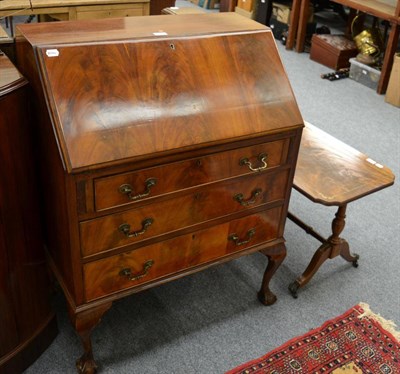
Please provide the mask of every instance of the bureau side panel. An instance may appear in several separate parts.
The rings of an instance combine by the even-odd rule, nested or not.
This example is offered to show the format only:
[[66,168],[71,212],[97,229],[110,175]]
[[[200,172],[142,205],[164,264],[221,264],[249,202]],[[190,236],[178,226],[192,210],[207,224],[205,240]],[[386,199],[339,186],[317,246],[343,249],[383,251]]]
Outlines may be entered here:
[[80,284],[80,264],[75,260],[74,255],[79,249],[74,250],[74,244],[70,238],[74,238],[74,229],[77,234],[77,225],[72,217],[76,215],[76,204],[71,202],[70,194],[75,195],[71,187],[72,176],[66,174],[60,155],[59,149],[50,119],[42,89],[33,49],[26,40],[18,38],[16,45],[18,69],[27,77],[31,84],[30,98],[33,108],[33,117],[35,141],[37,145],[36,149],[39,155],[40,179],[40,200],[44,210],[44,226],[46,246],[51,259],[51,263],[58,279],[68,295],[72,296],[79,304]]
[[283,213],[281,217],[281,221],[279,237],[283,237],[288,209],[289,205],[295,172],[298,155],[301,140],[302,132],[303,127],[301,127],[296,130],[295,136],[291,138],[289,145],[287,163],[291,166],[287,186],[286,184],[285,201],[283,209]]

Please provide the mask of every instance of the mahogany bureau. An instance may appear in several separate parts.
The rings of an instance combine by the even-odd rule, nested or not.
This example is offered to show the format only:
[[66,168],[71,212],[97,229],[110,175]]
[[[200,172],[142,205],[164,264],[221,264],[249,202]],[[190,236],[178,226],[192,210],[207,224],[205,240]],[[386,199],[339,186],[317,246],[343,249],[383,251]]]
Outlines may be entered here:
[[32,81],[34,104],[37,108],[36,125],[39,134],[43,185],[45,191],[47,246],[49,263],[65,293],[72,322],[83,343],[84,353],[77,363],[78,372],[91,373],[96,371],[89,334],[114,300],[252,252],[261,251],[269,260],[258,298],[267,305],[275,302],[276,298],[269,288],[269,281],[286,255],[283,233],[303,124],[295,99],[277,51],[272,32],[262,25],[235,14],[198,14],[172,17],[163,16],[21,25],[17,42],[18,66]]

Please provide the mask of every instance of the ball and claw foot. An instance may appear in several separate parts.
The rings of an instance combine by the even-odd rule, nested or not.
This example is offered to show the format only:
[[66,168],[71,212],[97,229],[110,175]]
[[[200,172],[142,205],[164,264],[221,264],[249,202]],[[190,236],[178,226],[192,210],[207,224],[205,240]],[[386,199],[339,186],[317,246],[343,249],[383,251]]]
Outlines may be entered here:
[[97,366],[93,358],[87,358],[84,354],[81,358],[76,361],[76,367],[78,371],[79,374],[96,374],[97,372]]
[[297,292],[300,286],[298,282],[296,281],[294,281],[294,282],[290,284],[288,288],[289,288],[290,293],[292,294],[293,298],[297,299],[298,297],[298,296]]
[[266,295],[262,292],[260,290],[257,295],[260,302],[265,305],[268,306],[274,304],[277,300],[277,296],[271,293]]

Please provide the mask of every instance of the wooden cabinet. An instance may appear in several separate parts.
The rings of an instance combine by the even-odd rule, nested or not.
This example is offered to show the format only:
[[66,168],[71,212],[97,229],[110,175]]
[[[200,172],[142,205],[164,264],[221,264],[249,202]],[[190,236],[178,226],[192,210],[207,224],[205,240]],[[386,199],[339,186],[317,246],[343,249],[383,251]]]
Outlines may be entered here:
[[14,67],[6,56],[0,52],[0,205],[0,374],[19,374],[25,369],[44,351],[54,338],[57,332],[55,317],[50,306],[49,284],[47,276],[39,213],[37,181],[32,160],[31,131],[27,108],[28,99],[27,82]]
[[59,23],[52,25],[21,25],[17,48],[20,69],[32,80],[41,142],[38,147],[41,151],[47,223],[47,242],[50,264],[66,295],[72,322],[81,337],[85,353],[77,363],[79,372],[92,373],[96,367],[91,350],[90,333],[114,300],[252,252],[261,251],[270,259],[258,297],[265,305],[274,303],[276,298],[269,288],[269,281],[285,257],[283,232],[303,122],[277,51],[272,33],[264,26],[234,14],[220,14],[184,15],[177,17],[153,16],[133,19]]

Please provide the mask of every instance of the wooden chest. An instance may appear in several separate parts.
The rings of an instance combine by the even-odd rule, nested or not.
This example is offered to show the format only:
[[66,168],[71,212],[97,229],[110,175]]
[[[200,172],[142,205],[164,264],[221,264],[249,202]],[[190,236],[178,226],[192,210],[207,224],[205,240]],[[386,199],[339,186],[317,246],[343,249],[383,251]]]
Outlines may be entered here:
[[280,60],[271,31],[264,26],[235,14],[160,16],[52,24],[21,25],[17,48],[20,69],[33,81],[42,166],[42,178],[46,208],[47,244],[50,264],[67,297],[72,321],[83,342],[85,353],[78,362],[80,372],[93,372],[95,367],[90,344],[90,332],[114,300],[252,252],[261,251],[268,256],[269,262],[259,296],[262,303],[271,304],[277,299],[269,289],[269,281],[285,256],[283,232],[303,123],[289,83]]
[[358,53],[357,47],[353,41],[348,39],[343,35],[321,34],[323,35],[313,34],[310,52],[310,59],[311,59],[332,69],[337,70],[351,66],[350,65],[349,59],[356,56]]

